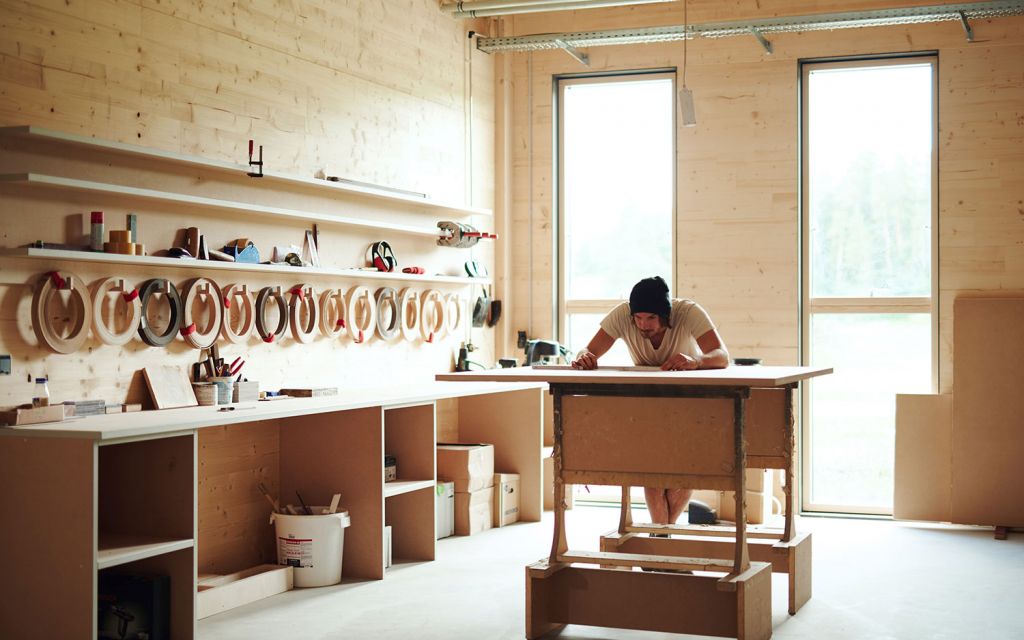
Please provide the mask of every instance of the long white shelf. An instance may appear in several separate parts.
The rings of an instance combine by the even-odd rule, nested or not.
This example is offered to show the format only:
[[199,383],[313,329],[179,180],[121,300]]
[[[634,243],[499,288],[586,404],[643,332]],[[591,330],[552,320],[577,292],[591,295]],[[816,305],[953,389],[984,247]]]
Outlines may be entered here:
[[410,481],[397,480],[384,483],[384,497],[386,498],[428,488],[432,489],[436,488],[436,484],[434,480],[418,480]]
[[260,264],[146,256],[140,256],[84,251],[30,248],[0,249],[0,255],[5,257],[107,263],[129,265],[244,272],[285,273],[301,278],[308,275],[338,277],[355,280],[367,280],[465,285],[470,284],[490,285],[494,282],[489,278],[476,278],[465,276],[427,275],[407,274],[399,272],[383,272],[353,269],[339,269],[304,267],[293,267],[286,265]]
[[374,221],[308,212],[299,210],[253,204],[128,186],[33,173],[17,173],[13,174],[0,174],[0,182],[95,193],[102,193],[163,202],[167,202],[225,210],[238,211],[269,216],[330,223],[369,229],[424,236],[439,237],[441,232],[435,227],[417,226]]
[[[90,148],[159,160],[177,164],[183,164],[223,172],[243,174],[250,170],[248,165],[217,161],[187,154],[157,150],[140,146],[110,141],[31,126],[0,127],[0,136],[32,138],[85,146]],[[492,216],[492,211],[488,209],[461,206],[407,194],[390,192],[350,183],[329,181],[275,172],[264,172],[264,177],[258,180],[277,181],[316,187],[344,195],[369,199],[417,205],[426,211],[458,216]]]
[[150,536],[115,534],[100,532],[98,541],[97,564],[97,569],[104,569],[155,556],[190,548],[194,545],[193,539],[166,539]]

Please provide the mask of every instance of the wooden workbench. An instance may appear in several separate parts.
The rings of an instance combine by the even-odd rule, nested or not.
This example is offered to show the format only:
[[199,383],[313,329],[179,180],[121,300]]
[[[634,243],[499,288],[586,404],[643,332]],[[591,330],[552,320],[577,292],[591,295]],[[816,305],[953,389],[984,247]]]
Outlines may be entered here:
[[[283,503],[292,502],[297,489],[310,504],[326,504],[337,491],[352,519],[344,537],[343,576],[378,580],[384,577],[384,525],[391,525],[393,555],[400,560],[427,561],[435,558],[436,401],[457,399],[457,435],[462,441],[494,443],[496,468],[521,475],[520,519],[539,522],[542,512],[542,436],[543,383],[458,383],[426,382],[414,387],[342,391],[338,396],[231,405],[229,412],[210,406],[90,417],[59,423],[0,429],[0,481],[5,491],[5,526],[0,527],[0,546],[9,551],[0,588],[0,638],[95,638],[97,626],[97,577],[105,571],[170,575],[171,637],[175,640],[195,638],[197,573],[228,574],[274,560],[272,529],[266,524],[270,509],[255,487],[263,481]],[[398,455],[398,481],[384,483],[384,452]]]
[[[526,637],[535,638],[569,623],[753,639],[771,637],[771,571],[789,573],[791,613],[810,597],[810,535],[797,536],[793,520],[795,451],[793,397],[799,381],[832,372],[829,368],[755,366],[703,371],[671,372],[629,367],[586,371],[543,367],[439,375],[438,380],[546,382],[553,396],[555,441],[555,495],[561,495],[564,483],[616,485],[624,487],[619,529],[601,539],[601,553],[568,550],[565,534],[564,505],[556,501],[554,539],[549,557],[526,568]],[[736,527],[729,530],[632,523],[628,502],[629,486],[732,490],[736,494]],[[749,467],[785,470],[786,517],[784,530],[766,544],[748,545],[745,517],[745,470]],[[670,538],[639,537],[645,532],[670,533]]]

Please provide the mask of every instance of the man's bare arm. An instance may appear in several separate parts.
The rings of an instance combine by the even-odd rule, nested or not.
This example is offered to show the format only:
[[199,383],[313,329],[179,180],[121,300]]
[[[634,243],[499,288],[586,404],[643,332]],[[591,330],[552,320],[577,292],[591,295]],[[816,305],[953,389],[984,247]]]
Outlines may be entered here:
[[572,368],[589,370],[598,368],[598,358],[605,354],[611,347],[616,339],[600,328],[599,328],[587,347],[578,354],[571,364]]

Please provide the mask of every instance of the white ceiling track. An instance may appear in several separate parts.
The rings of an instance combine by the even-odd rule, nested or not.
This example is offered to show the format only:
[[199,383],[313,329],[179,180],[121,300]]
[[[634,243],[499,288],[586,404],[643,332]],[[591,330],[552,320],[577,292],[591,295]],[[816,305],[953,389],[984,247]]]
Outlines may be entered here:
[[969,21],[1024,15],[1024,0],[1004,0],[998,1],[925,6],[854,12],[828,13],[767,19],[656,27],[531,35],[495,38],[478,37],[478,50],[490,53],[516,52],[565,48],[654,43],[676,41],[698,37],[717,38],[754,35],[770,54],[772,46],[765,36],[773,34],[956,21],[961,24],[969,41],[973,40],[974,34]]
[[531,13],[588,9],[669,2],[675,0],[468,0],[449,4],[441,4],[441,10],[455,18],[469,19],[474,18]]

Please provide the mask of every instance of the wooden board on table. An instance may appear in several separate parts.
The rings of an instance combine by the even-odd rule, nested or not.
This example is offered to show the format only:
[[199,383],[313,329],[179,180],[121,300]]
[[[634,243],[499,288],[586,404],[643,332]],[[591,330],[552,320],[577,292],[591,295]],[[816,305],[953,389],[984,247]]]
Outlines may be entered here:
[[663,371],[647,367],[602,367],[596,370],[586,371],[556,366],[524,367],[437,374],[436,379],[442,381],[461,381],[546,382],[550,384],[657,384],[687,386],[752,387],[780,387],[810,378],[832,373],[831,367],[771,366],[729,367],[724,369],[683,371]]
[[143,369],[144,374],[155,408],[160,409],[197,406],[198,403],[186,372],[183,368],[171,366],[152,366]]

